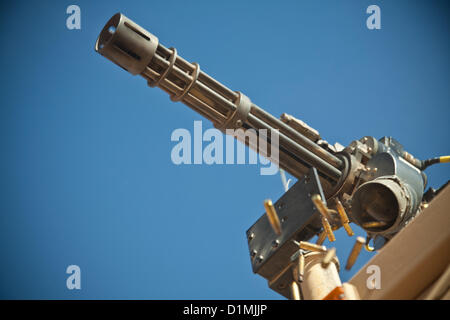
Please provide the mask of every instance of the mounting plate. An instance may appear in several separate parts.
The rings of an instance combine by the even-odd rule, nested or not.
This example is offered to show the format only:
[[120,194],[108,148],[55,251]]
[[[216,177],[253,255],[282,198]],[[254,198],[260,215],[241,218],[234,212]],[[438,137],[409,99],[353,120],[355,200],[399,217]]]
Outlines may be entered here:
[[290,263],[290,257],[300,248],[291,240],[300,241],[306,241],[310,239],[320,231],[322,227],[320,215],[310,198],[314,194],[319,194],[323,200],[325,199],[316,168],[311,168],[307,175],[291,187],[274,205],[282,226],[282,233],[278,236],[273,230],[268,219],[266,214],[263,214],[247,232],[247,237],[253,272],[262,276],[269,281],[282,272]]

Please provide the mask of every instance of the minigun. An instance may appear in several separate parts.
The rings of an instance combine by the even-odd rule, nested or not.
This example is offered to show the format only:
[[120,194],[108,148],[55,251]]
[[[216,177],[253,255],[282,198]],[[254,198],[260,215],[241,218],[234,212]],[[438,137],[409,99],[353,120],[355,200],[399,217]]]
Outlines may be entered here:
[[[299,179],[276,203],[266,202],[266,211],[247,232],[249,249],[253,271],[267,279],[271,288],[285,296],[289,296],[289,290],[286,284],[292,282],[293,273],[285,271],[292,262],[292,258],[299,250],[299,243],[307,241],[317,235],[323,239],[325,235],[333,241],[333,231],[343,226],[349,235],[353,233],[348,223],[352,222],[362,227],[367,233],[367,242],[373,240],[374,248],[379,249],[416,216],[432,196],[423,197],[427,179],[423,169],[434,163],[450,161],[448,156],[421,161],[407,152],[399,142],[388,136],[378,140],[369,136],[353,141],[346,148],[338,144],[332,145],[322,139],[318,131],[292,116],[284,114],[278,119],[255,104],[242,92],[231,90],[201,70],[199,63],[191,63],[182,58],[175,48],[167,48],[159,42],[158,38],[118,12],[107,22],[96,41],[95,50],[108,59],[132,74],[142,76],[150,87],[158,87],[167,93],[173,101],[180,101],[213,123],[215,127],[226,133],[231,129],[254,130],[259,134],[264,129],[278,137],[277,142],[265,135],[268,144],[275,143],[278,151],[277,166]],[[258,148],[244,137],[241,141],[257,152]],[[275,161],[271,155],[265,154],[270,159]]]

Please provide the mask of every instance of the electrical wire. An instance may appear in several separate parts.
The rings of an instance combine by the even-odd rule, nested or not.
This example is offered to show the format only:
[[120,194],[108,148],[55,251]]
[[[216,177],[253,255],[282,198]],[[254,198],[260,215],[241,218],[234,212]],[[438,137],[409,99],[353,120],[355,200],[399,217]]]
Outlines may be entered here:
[[423,170],[432,165],[438,163],[449,163],[450,161],[450,156],[442,156],[438,157],[425,160],[422,161],[422,164],[421,169]]

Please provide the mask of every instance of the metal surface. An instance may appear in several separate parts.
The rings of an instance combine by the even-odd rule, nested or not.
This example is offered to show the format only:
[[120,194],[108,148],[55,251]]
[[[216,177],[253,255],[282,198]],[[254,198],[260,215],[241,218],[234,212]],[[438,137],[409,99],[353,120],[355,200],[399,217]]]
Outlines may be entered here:
[[322,262],[322,266],[323,268],[327,268],[329,264],[330,264],[332,260],[336,255],[336,248],[332,248],[327,251],[326,250],[326,254],[323,258]]
[[[450,264],[450,216],[449,212],[450,202],[450,188],[448,184],[430,203],[428,207],[394,237],[355,274],[349,282],[357,287],[362,299],[379,300],[417,299],[442,275]],[[381,272],[380,289],[374,289],[367,285],[368,273],[368,266],[379,266]]]
[[336,240],[330,224],[328,220],[328,219],[323,216],[322,215],[321,220],[323,228],[327,235],[328,239],[330,242],[334,242]]
[[297,131],[298,132],[302,134],[306,137],[314,142],[316,142],[320,139],[321,139],[319,132],[315,129],[311,127],[304,122],[288,114],[284,113],[280,116],[280,120],[287,124]]
[[306,250],[308,251],[323,252],[327,251],[326,247],[322,245],[319,245],[308,242],[302,241],[300,241],[299,244],[300,249]]
[[[319,300],[324,298],[335,288],[342,285],[339,275],[339,260],[335,255],[326,268],[322,268],[322,262],[327,252],[308,252],[303,255],[305,260],[304,267],[304,274],[303,281],[299,284],[302,294],[302,299],[307,300]],[[290,298],[290,284],[294,281],[292,268],[295,268],[297,262],[294,255],[285,268],[275,277],[269,281],[269,287],[273,290],[286,297],[286,298]]]
[[342,204],[337,197],[335,200],[336,208],[338,212],[343,226],[349,236],[353,236],[354,234],[354,233],[349,224],[349,220],[344,208]]
[[[286,265],[293,253],[299,249],[298,245],[291,240],[306,240],[311,238],[320,231],[321,227],[320,216],[310,199],[310,194],[319,194],[323,195],[316,170],[313,167],[305,178],[300,180],[287,191],[274,205],[280,218],[282,225],[282,234],[278,236],[273,230],[266,214],[262,215],[252,227],[247,232],[248,243],[250,252],[252,257],[251,261],[253,271],[259,274],[269,280],[278,274]],[[274,246],[277,240],[279,245]]]
[[342,285],[339,275],[339,261],[335,255],[329,264],[326,268],[322,268],[322,261],[326,254],[327,253],[320,253],[312,252],[305,255],[305,279],[301,285],[305,300],[318,300],[324,298],[335,288]]
[[[309,247],[323,252],[321,245],[327,235],[330,241],[336,240],[333,231],[343,226],[349,236],[354,234],[348,222],[355,222],[367,231],[367,248],[370,240],[374,240],[375,248],[380,248],[411,221],[428,204],[423,202],[423,193],[427,178],[423,170],[426,166],[439,162],[450,162],[450,157],[435,158],[422,161],[405,151],[400,143],[391,137],[384,137],[378,141],[372,137],[364,137],[351,143],[345,148],[337,144],[333,146],[321,138],[319,132],[293,116],[282,114],[281,120],[257,106],[243,93],[231,90],[205,73],[198,63],[187,62],[178,53],[176,49],[163,46],[156,37],[118,12],[109,20],[99,35],[95,47],[96,51],[134,75],[141,75],[151,87],[158,87],[169,94],[172,101],[180,101],[213,123],[216,128],[232,136],[300,180],[272,206],[266,203],[267,212],[247,231],[247,235],[253,271],[266,278],[271,288],[288,298],[290,294],[297,299],[300,293],[296,289],[296,281],[303,277],[303,272],[290,270],[294,264],[303,265],[304,260],[291,261],[292,254],[300,252],[299,242],[307,241],[321,231],[317,244]],[[325,260],[327,266],[334,265],[331,250]],[[257,141],[266,141],[267,151],[259,150]],[[307,284],[313,293],[315,283],[305,275]],[[350,266],[357,255],[354,251],[348,260]],[[360,251],[362,245],[360,240],[355,251]],[[323,270],[315,269],[319,279]],[[425,198],[432,199],[433,192]]]
[[265,200],[264,202],[264,206],[266,210],[266,215],[272,227],[272,228],[277,235],[281,235],[282,230],[281,229],[281,224],[279,218],[271,200]]
[[298,285],[297,282],[293,281],[292,281],[290,285],[290,292],[291,300],[300,300],[300,290]]
[[[326,189],[331,189],[340,178],[345,165],[342,160],[331,152],[320,146],[310,139],[315,130],[311,128],[307,129],[308,137],[260,108],[247,97],[239,92],[234,92],[211,77],[201,70],[199,64],[188,62],[181,57],[174,48],[169,49],[162,45],[155,36],[145,30],[123,15],[119,13],[110,19],[101,32],[95,47],[96,51],[123,68],[133,74],[139,74],[146,79],[150,86],[157,86],[169,94],[173,101],[181,101],[192,109],[213,122],[214,126],[225,132],[228,129],[258,129],[279,130],[280,152],[278,166],[300,179],[312,167],[316,167],[324,181],[323,184]],[[249,145],[254,150],[255,146]]]
[[350,270],[356,261],[359,255],[362,248],[366,243],[365,239],[362,237],[357,237],[354,245],[351,252],[350,253],[348,258],[347,261],[345,269],[348,270]]
[[158,46],[158,38],[136,24],[122,15],[114,15],[107,23],[103,29],[96,43],[95,50],[134,75],[142,73],[153,57]]
[[359,187],[354,194],[352,200],[352,220],[364,228],[371,235],[377,235],[385,237],[391,237],[407,224],[410,219],[414,217],[418,210],[422,197],[424,189],[424,180],[421,171],[401,157],[402,148],[397,142],[392,148],[384,148],[386,151],[379,152],[370,159],[367,163],[367,167],[377,169],[370,175],[370,180]]

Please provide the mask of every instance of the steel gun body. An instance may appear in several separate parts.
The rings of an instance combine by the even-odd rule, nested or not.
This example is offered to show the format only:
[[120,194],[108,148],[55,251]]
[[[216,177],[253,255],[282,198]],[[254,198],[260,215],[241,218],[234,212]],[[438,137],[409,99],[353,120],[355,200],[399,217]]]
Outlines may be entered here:
[[[228,134],[227,129],[248,131],[254,129],[257,133],[264,129],[269,133],[276,132],[278,139],[276,147],[279,151],[277,165],[299,179],[274,206],[280,218],[282,231],[281,236],[271,230],[267,215],[263,215],[247,232],[253,271],[265,277],[273,289],[287,296],[286,289],[280,283],[284,277],[291,277],[284,272],[291,256],[297,249],[295,242],[308,240],[324,231],[323,218],[310,199],[312,195],[319,195],[328,211],[327,220],[331,228],[335,229],[353,222],[365,229],[369,239],[375,239],[375,246],[379,248],[419,213],[427,177],[422,170],[435,160],[420,161],[405,151],[397,141],[387,136],[379,140],[372,137],[365,137],[354,141],[347,147],[333,146],[322,140],[318,131],[292,116],[284,114],[278,119],[262,109],[241,92],[231,90],[201,70],[199,64],[188,62],[179,55],[176,49],[163,46],[156,37],[123,15],[118,13],[109,20],[101,32],[95,45],[95,50],[102,55],[132,74],[142,76],[151,87],[158,87],[167,93],[173,101],[180,101],[212,122],[215,127]],[[258,147],[245,138],[240,140],[258,153]],[[340,214],[342,209],[350,214],[347,222]],[[264,138],[271,144],[273,135],[267,134]],[[271,155],[265,154],[269,159]]]

